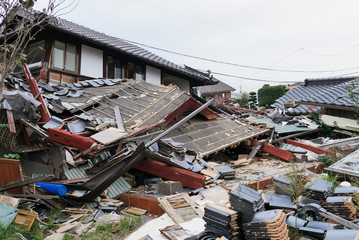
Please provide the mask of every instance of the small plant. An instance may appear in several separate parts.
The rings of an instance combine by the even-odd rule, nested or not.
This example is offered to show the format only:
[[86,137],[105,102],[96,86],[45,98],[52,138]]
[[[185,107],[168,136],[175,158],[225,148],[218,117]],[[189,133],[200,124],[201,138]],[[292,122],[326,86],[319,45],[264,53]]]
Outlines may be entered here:
[[323,180],[333,183],[334,187],[337,187],[338,185],[338,179],[339,175],[335,174],[335,175],[331,172],[329,172],[326,176],[322,178]]
[[327,167],[333,164],[336,160],[333,156],[327,155],[320,157],[317,159],[322,162],[323,162],[323,164]]
[[310,185],[308,184],[309,180],[307,176],[303,174],[303,168],[299,168],[299,166],[298,165],[293,163],[291,166],[292,170],[289,174],[284,176],[284,177],[289,184],[285,184],[275,183],[275,186],[279,188],[285,192],[290,196],[295,204],[299,207],[299,197],[302,196],[310,196],[310,192],[309,189]]
[[72,235],[67,233],[66,232],[62,239],[63,240],[73,240],[76,238]]
[[20,155],[16,153],[8,153],[10,154],[6,154],[5,153],[4,158],[11,159],[20,159]]

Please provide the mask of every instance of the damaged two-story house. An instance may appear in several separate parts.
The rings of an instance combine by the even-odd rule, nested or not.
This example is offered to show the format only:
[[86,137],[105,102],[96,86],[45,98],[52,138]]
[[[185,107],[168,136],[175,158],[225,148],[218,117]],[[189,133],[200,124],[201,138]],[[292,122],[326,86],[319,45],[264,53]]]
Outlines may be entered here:
[[29,44],[25,50],[25,54],[27,54],[27,63],[34,74],[38,73],[41,78],[45,79],[51,84],[59,84],[74,83],[82,80],[100,78],[125,78],[137,80],[144,80],[150,83],[167,85],[172,84],[178,86],[181,90],[189,92],[193,87],[214,84],[219,82],[210,75],[193,70],[192,68],[179,66],[126,40],[108,35],[60,18],[50,17],[40,32],[36,35],[36,39]]

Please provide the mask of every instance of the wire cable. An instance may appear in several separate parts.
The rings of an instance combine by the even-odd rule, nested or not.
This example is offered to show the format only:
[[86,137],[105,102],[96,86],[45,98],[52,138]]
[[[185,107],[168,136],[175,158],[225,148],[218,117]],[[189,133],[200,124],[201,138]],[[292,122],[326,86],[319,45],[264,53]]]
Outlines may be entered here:
[[202,60],[206,61],[211,62],[228,65],[245,68],[261,70],[266,71],[282,72],[297,73],[315,73],[336,72],[348,71],[352,70],[359,69],[359,67],[355,67],[342,69],[326,70],[297,70],[279,69],[269,68],[254,66],[240,64],[223,61],[216,60],[202,57],[195,56],[164,49],[133,41],[125,40],[128,42],[145,47],[173,54],[190,58]]

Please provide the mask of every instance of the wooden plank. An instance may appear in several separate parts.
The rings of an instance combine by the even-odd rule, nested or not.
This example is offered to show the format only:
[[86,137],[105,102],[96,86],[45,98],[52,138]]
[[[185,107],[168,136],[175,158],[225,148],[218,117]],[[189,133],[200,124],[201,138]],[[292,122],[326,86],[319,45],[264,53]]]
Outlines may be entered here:
[[16,129],[15,122],[12,111],[10,110],[6,110],[7,117],[8,121],[9,129],[11,133],[16,133]]
[[175,222],[178,223],[185,222],[197,217],[201,217],[204,215],[203,211],[199,208],[198,207],[196,203],[189,197],[188,193],[181,193],[183,194],[178,194],[159,198],[160,205]]
[[0,196],[0,203],[1,203],[5,204],[14,208],[17,208],[20,201],[20,199],[14,198],[9,196],[1,195]]
[[204,169],[200,171],[201,173],[201,174],[214,178],[219,174],[217,171],[210,169],[206,168],[208,169]]
[[134,215],[145,215],[147,212],[147,210],[134,207],[133,207],[126,209],[121,212],[136,214]]
[[27,121],[26,120],[21,118],[20,121],[21,123],[30,128],[40,135],[42,137],[48,138],[48,134],[42,129],[39,126]]
[[117,128],[122,131],[125,131],[125,128],[124,128],[122,119],[119,106],[115,106],[114,109],[116,121]]

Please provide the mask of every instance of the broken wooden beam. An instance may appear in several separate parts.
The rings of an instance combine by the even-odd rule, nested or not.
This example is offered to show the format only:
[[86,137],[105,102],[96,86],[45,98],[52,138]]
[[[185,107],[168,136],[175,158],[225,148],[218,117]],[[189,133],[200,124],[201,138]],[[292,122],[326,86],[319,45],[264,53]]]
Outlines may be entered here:
[[[290,152],[276,147],[272,145],[264,143],[260,150],[261,150],[270,154],[278,157],[289,162],[293,162],[296,158],[296,156]],[[256,146],[258,142],[257,138],[252,141],[252,146]]]
[[183,186],[189,187],[193,189],[196,189],[204,186],[206,177],[202,175],[186,170],[171,166],[169,166],[163,163],[151,160],[147,161],[143,161],[139,164],[134,167],[135,169],[161,177],[170,180],[177,181],[181,182]]
[[27,65],[28,64],[24,64],[22,68],[23,71],[28,84],[32,94],[35,99],[41,103],[38,108],[41,115],[41,118],[44,123],[48,122],[50,119],[51,118],[50,115],[49,111],[44,101],[41,93],[39,89],[35,79],[33,77]]
[[65,145],[74,147],[81,150],[85,150],[90,149],[92,145],[96,143],[96,141],[92,139],[78,135],[79,134],[72,133],[68,131],[56,128],[50,128],[48,129],[49,133],[49,139],[53,141],[58,142]]
[[31,184],[37,182],[45,180],[52,178],[54,178],[54,175],[52,174],[48,175],[47,175],[34,178],[28,180],[22,181],[17,182],[6,185],[7,186],[0,187],[0,192],[12,189],[23,186]]
[[335,155],[335,153],[327,150],[312,146],[289,139],[288,138],[285,142],[288,144],[295,146],[300,147],[313,152],[319,154],[334,155]]

